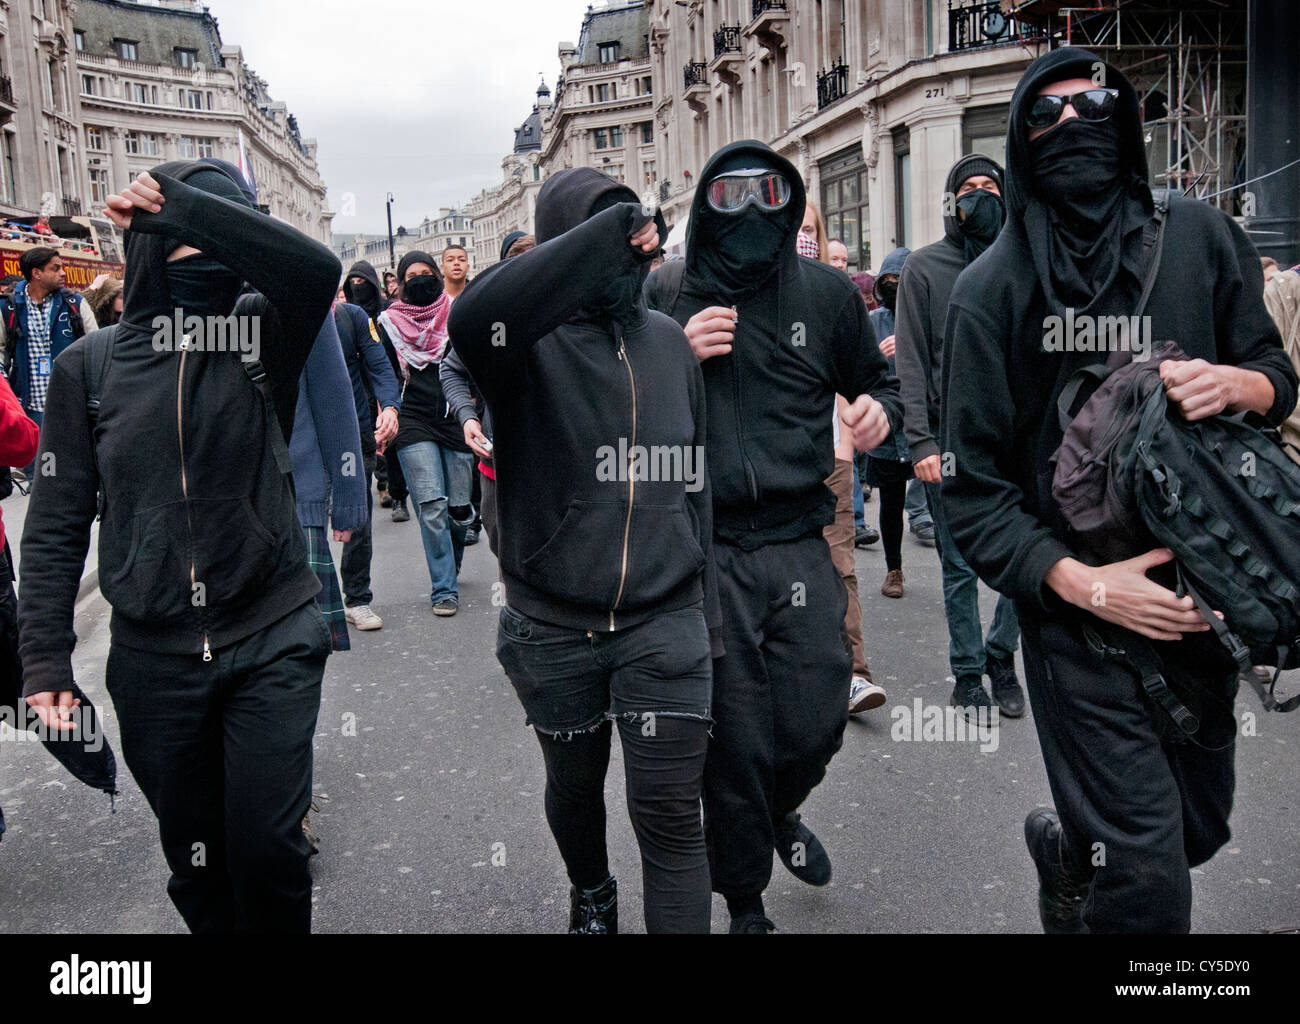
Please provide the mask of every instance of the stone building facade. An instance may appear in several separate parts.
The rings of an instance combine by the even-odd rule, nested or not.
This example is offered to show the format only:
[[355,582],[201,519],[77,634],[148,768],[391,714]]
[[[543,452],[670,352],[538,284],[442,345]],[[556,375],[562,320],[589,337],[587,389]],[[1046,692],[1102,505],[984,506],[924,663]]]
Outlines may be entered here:
[[1033,25],[1020,25],[992,0],[647,0],[656,149],[661,202],[670,223],[687,215],[699,171],[711,153],[727,142],[748,137],[765,141],[795,164],[826,219],[829,236],[846,241],[853,271],[873,267],[897,244],[916,248],[942,236],[942,194],[949,167],[964,154],[979,151],[1002,161],[1009,100],[1022,71],[1048,44]]
[[327,211],[325,185],[317,169],[315,140],[302,137],[297,122],[284,103],[272,100],[266,82],[246,65],[240,47],[223,44],[216,19],[195,0],[163,0],[156,6],[118,0],[77,0],[69,18],[69,41],[75,55],[75,83],[83,127],[83,192],[95,206],[141,171],[164,161],[214,156],[239,165],[241,137],[264,210],[328,245],[332,213]]

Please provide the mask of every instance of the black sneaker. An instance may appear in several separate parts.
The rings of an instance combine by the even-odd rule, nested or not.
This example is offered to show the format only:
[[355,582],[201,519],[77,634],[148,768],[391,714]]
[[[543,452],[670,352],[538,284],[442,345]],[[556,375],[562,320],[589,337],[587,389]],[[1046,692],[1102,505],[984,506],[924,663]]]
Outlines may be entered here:
[[828,855],[820,841],[802,821],[797,813],[791,813],[775,824],[775,835],[774,846],[781,861],[794,876],[809,885],[818,886],[826,885],[832,878],[832,866]]
[[467,529],[464,541],[464,546],[471,546],[477,544],[480,538],[480,534],[477,527],[471,527]]
[[1086,931],[1080,915],[1086,890],[1086,884],[1072,877],[1063,864],[1060,851],[1062,829],[1055,811],[1039,808],[1027,815],[1024,826],[1025,841],[1039,876],[1039,917],[1045,934],[1078,934]]
[[982,719],[987,722],[991,722],[992,710],[994,706],[983,686],[982,676],[970,674],[961,676],[956,679],[950,701],[951,705],[961,710],[972,720]]
[[728,934],[768,934],[776,931],[776,927],[771,920],[760,914],[753,913],[742,915],[731,920]]
[[617,888],[615,879],[611,874],[602,885],[593,890],[579,890],[575,885],[570,888],[571,912],[568,934],[618,934]]
[[936,539],[935,528],[933,522],[924,522],[910,527],[910,531],[920,544],[930,547],[936,547]]
[[1023,716],[1025,709],[1025,695],[1015,670],[1014,658],[1005,659],[986,654],[986,673],[990,678],[992,696],[1004,716],[1015,718]]
[[435,615],[443,617],[454,616],[458,611],[458,598],[450,597],[441,600],[433,604],[433,610]]
[[856,548],[864,548],[880,540],[880,533],[873,527],[868,525],[855,528],[855,538],[854,543]]
[[410,515],[404,498],[400,500],[395,500],[392,505],[392,520],[395,522],[404,522],[409,521]]

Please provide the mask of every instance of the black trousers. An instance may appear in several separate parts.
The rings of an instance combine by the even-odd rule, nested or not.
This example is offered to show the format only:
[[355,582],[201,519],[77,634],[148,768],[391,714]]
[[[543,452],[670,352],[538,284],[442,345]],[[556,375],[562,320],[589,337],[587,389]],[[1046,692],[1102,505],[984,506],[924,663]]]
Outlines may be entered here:
[[314,600],[247,639],[214,651],[210,663],[198,655],[159,654],[112,644],[105,679],[118,715],[124,759],[157,817],[164,853],[171,871],[168,893],[192,933],[243,931],[308,933],[311,919],[310,847],[300,827],[311,800],[312,741],[318,714],[323,671],[331,646],[329,629]]
[[1020,606],[1026,681],[1052,794],[1064,830],[1064,861],[1081,881],[1091,879],[1082,917],[1090,932],[1186,933],[1190,928],[1192,890],[1189,869],[1207,861],[1230,837],[1228,822],[1235,786],[1234,760],[1236,668],[1227,657],[1193,637],[1174,644],[1156,643],[1169,681],[1201,719],[1200,744],[1189,742],[1146,694],[1138,675],[1124,660],[1098,652],[1088,642],[1080,616],[1049,621]]
[[380,457],[386,465],[387,477],[387,489],[394,502],[405,501],[409,494],[404,475],[396,451],[390,442],[385,454]]
[[844,626],[847,592],[820,531],[813,536],[748,551],[718,541],[713,545],[722,611],[724,656],[714,661],[714,727],[705,768],[705,824],[714,890],[730,898],[761,894],[771,878],[775,822],[797,809],[825,774],[828,763],[841,746],[846,720],[853,657]]
[[363,461],[366,485],[367,518],[363,528],[355,532],[344,545],[340,562],[341,583],[346,607],[371,604],[373,597],[371,589],[371,563],[373,555],[373,494],[370,483],[376,467],[376,457],[372,451],[366,453],[363,441]]

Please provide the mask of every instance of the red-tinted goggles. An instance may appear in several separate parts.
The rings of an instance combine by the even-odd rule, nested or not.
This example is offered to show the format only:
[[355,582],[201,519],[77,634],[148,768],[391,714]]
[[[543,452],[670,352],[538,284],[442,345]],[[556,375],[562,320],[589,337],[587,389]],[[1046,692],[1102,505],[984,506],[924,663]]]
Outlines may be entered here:
[[707,202],[712,209],[721,213],[735,213],[752,203],[764,210],[771,211],[782,209],[792,197],[792,189],[786,177],[778,172],[765,169],[743,169],[722,174],[710,181],[706,193]]

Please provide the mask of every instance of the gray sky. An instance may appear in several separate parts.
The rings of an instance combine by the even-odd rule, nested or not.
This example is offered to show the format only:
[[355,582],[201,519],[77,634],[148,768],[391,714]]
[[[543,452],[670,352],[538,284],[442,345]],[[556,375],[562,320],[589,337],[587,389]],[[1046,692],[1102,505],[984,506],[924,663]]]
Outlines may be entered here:
[[500,160],[513,147],[513,131],[531,111],[540,71],[553,90],[559,70],[556,45],[562,40],[577,42],[588,0],[312,0],[307,4],[285,0],[205,0],[219,24],[224,43],[241,46],[248,65],[268,82],[271,94],[297,116],[302,135],[318,139],[318,165],[329,190],[330,209],[340,211],[346,193],[355,194],[355,217],[335,216],[334,232],[385,232],[385,193],[394,193],[393,224],[410,228],[442,207],[465,203],[482,188],[501,182]]

